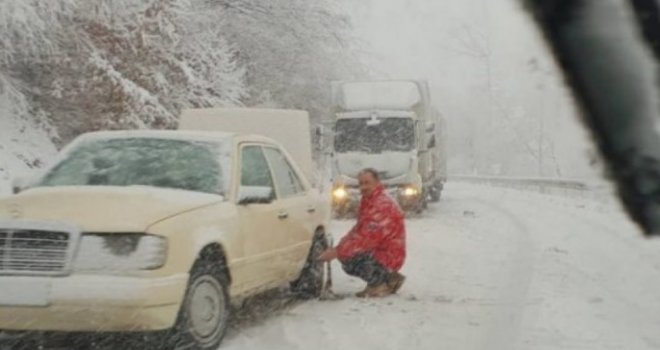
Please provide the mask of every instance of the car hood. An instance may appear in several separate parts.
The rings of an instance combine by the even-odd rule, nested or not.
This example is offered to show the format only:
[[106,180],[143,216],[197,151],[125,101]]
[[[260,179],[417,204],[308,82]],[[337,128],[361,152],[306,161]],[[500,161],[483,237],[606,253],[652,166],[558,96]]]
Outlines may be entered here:
[[350,153],[337,153],[336,156],[337,167],[340,174],[350,178],[356,179],[360,171],[366,168],[374,168],[379,172],[382,180],[386,180],[401,177],[408,174],[413,164],[414,152],[388,152],[375,154],[352,152]]
[[217,195],[187,191],[138,186],[121,187],[72,186],[74,187],[51,187],[33,188],[19,194],[0,200],[0,218],[7,219],[60,221],[76,225],[83,231],[90,232],[142,232],[151,224],[180,213],[222,202],[224,197]]

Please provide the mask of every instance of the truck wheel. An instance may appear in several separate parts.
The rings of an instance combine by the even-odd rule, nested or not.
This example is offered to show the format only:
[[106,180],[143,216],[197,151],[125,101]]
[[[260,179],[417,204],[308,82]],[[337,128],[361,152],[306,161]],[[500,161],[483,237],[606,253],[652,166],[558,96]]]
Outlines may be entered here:
[[197,350],[216,350],[224,337],[227,329],[230,313],[230,300],[228,292],[228,279],[224,272],[219,260],[208,259],[199,259],[195,264],[191,272],[185,297],[183,301],[177,322],[172,332],[170,339],[166,341],[165,348],[183,348]]
[[306,261],[299,278],[290,285],[291,291],[300,298],[305,299],[310,299],[319,297],[321,293],[323,285],[323,276],[324,272],[323,267],[323,263],[318,260],[318,256],[326,249],[329,247],[323,230],[319,230],[316,234]]
[[434,187],[434,188],[431,189],[430,194],[430,201],[434,203],[439,202],[440,200],[441,194],[441,190],[438,189]]
[[430,194],[430,198],[431,202],[436,202],[440,201],[442,191],[444,186],[442,182],[436,182],[431,188]]
[[417,215],[421,215],[427,207],[427,200],[424,198],[420,198],[418,202],[415,204],[413,213],[414,212]]

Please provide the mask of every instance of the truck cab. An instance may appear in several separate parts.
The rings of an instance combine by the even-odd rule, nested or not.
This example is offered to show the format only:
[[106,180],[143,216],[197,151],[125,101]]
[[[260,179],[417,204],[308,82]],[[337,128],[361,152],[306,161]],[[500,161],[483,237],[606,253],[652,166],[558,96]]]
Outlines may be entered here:
[[444,177],[444,157],[438,152],[439,144],[437,135],[440,127],[437,122],[439,115],[429,104],[428,89],[424,83],[412,81],[378,81],[374,82],[357,82],[335,83],[333,87],[334,108],[333,135],[333,158],[332,163],[334,187],[332,192],[334,213],[339,217],[354,212],[359,202],[359,194],[357,177],[360,171],[366,168],[373,168],[377,170],[390,195],[407,211],[422,211],[426,206],[427,200],[439,197]]

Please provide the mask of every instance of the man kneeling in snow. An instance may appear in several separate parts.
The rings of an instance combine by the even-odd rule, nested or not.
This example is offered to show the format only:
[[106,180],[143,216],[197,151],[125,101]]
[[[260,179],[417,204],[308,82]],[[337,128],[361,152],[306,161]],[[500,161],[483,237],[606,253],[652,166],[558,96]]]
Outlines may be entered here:
[[335,248],[331,248],[322,253],[319,259],[323,261],[329,261],[338,258],[347,274],[358,277],[367,282],[367,287],[356,295],[360,297],[381,297],[396,293],[406,278],[397,271],[402,267],[406,256],[404,216],[397,203],[385,192],[385,188],[380,182],[378,173],[373,169],[364,169],[358,176],[360,189],[362,196],[358,214],[358,222],[342,239]]

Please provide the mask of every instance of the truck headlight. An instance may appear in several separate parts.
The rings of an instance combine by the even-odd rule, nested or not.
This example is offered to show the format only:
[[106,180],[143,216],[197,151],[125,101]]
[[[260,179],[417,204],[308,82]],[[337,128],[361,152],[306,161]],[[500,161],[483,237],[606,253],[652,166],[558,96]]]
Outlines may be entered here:
[[73,268],[78,271],[96,271],[107,272],[151,270],[164,266],[167,256],[168,245],[166,238],[142,233],[109,233],[95,234],[83,234]]
[[340,200],[341,200],[347,197],[348,195],[348,193],[344,187],[339,187],[332,191],[333,198]]
[[416,196],[419,195],[419,191],[416,187],[412,186],[407,186],[403,188],[402,191],[403,196],[410,197]]

